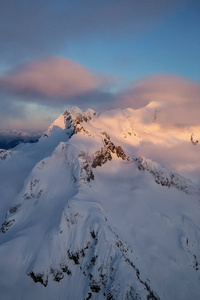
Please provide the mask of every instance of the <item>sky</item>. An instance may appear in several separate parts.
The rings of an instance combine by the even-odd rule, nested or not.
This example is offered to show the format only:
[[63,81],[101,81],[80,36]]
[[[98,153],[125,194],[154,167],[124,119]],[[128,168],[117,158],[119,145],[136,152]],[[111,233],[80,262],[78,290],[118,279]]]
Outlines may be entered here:
[[90,107],[99,111],[112,108],[141,108],[153,101],[159,101],[165,108],[162,123],[167,124],[170,118],[172,125],[185,126],[199,126],[200,66],[200,0],[194,0],[83,0],[34,0],[7,0],[0,3],[0,129],[45,130],[49,124],[70,106],[79,106],[82,110]]

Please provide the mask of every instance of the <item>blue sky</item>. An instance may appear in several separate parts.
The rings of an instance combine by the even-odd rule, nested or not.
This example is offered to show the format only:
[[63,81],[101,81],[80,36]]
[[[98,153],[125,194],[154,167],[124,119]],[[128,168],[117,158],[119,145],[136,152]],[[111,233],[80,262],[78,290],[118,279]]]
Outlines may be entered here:
[[122,74],[129,80],[144,76],[147,76],[156,73],[172,73],[187,76],[193,79],[200,80],[200,40],[199,36],[200,20],[200,2],[196,1],[190,1],[181,7],[174,9],[155,24],[151,25],[151,29],[146,28],[144,32],[140,32],[132,36],[130,31],[127,37],[105,39],[101,36],[95,37],[91,40],[74,41],[69,47],[68,51],[61,51],[61,55],[75,60],[92,69],[115,74]]
[[[181,78],[195,85],[195,98],[200,79],[200,2],[196,0],[143,0],[139,1],[129,0],[70,0],[66,1],[40,0],[31,1],[23,0],[1,1],[0,6],[0,107],[0,128],[35,129],[44,128],[59,114],[68,106],[90,107],[100,109],[105,106],[115,107],[115,99],[119,105],[119,96],[132,88],[138,80],[142,81],[157,75],[169,83],[169,76],[173,76],[171,82],[175,81],[179,82]],[[75,67],[77,73],[72,75]],[[135,104],[135,99],[133,99],[133,109]],[[122,98],[122,107],[125,103]]]

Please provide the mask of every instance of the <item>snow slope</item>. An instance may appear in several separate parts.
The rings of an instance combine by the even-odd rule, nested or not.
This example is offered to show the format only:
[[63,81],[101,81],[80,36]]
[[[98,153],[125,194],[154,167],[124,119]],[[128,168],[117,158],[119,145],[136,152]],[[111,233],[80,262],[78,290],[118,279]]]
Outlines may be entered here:
[[198,187],[189,180],[167,169],[156,162],[136,155],[135,150],[145,136],[141,127],[134,126],[137,113],[132,109],[123,110],[114,110],[99,114],[90,109],[84,112],[77,108],[70,108],[51,124],[47,131],[36,144],[24,144],[17,147],[0,162],[0,189],[1,193],[0,230],[0,299],[61,299],[118,299],[199,299],[200,291],[200,217],[200,192]]

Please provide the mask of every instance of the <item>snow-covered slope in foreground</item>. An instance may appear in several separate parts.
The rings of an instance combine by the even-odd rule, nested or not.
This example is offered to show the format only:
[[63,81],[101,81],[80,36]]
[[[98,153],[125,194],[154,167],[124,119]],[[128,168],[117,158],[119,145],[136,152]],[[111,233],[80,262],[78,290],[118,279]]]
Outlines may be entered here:
[[141,141],[141,135],[136,132],[130,119],[134,118],[135,110],[115,110],[98,115],[90,109],[84,113],[77,107],[68,110],[53,123],[38,143],[21,145],[16,148],[0,162],[1,189],[0,234],[0,299],[58,299],[63,300],[88,299],[199,299],[200,293],[200,201],[200,190],[191,181],[170,171],[153,161],[135,155],[135,148]]

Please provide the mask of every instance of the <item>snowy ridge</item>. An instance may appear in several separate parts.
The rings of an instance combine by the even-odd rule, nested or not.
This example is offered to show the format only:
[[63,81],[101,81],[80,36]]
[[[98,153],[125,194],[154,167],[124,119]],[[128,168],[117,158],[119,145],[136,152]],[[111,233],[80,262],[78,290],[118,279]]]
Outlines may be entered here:
[[164,167],[163,167],[158,163],[149,159],[147,159],[143,157],[140,157],[135,159],[136,163],[137,163],[138,169],[143,171],[145,170],[147,171],[153,176],[156,183],[160,184],[169,188],[172,187],[184,192],[187,194],[196,195],[200,196],[200,189],[189,180],[179,175],[168,170]]

